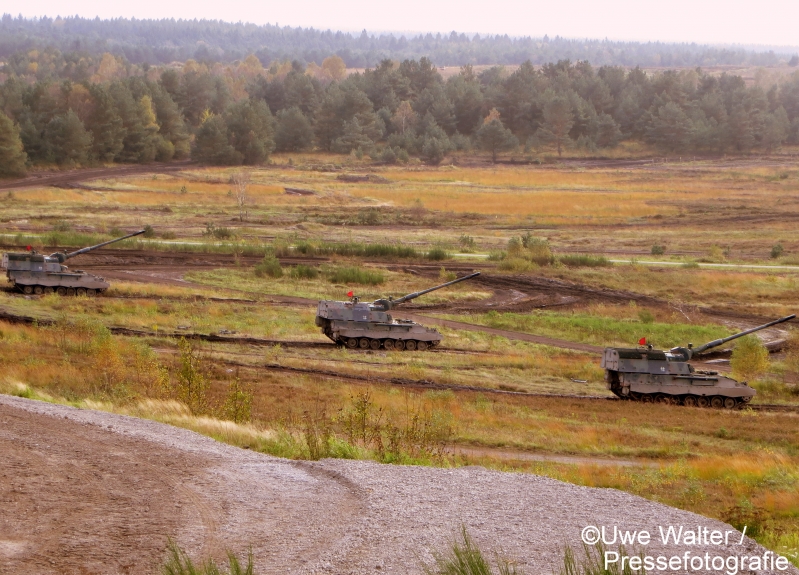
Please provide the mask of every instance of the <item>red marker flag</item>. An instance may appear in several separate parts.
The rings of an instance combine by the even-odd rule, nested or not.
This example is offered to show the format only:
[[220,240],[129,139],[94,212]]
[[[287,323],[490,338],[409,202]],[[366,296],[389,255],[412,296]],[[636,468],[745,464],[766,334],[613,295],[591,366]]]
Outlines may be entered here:
[[32,246],[28,245],[27,247],[26,245],[26,250],[29,251],[33,250],[32,249]]
[[352,297],[354,296],[354,292],[353,291],[349,291],[347,294],[348,297]]
[[640,345],[646,345],[646,338],[644,337],[638,341],[639,346]]

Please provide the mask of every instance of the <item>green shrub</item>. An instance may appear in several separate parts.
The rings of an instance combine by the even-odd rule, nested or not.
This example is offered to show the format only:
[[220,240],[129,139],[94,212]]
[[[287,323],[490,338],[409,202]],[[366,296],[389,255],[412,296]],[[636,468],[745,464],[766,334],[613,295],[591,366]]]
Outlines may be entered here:
[[605,256],[594,256],[582,254],[575,254],[573,255],[564,255],[557,258],[560,262],[568,267],[605,267],[613,265]]
[[783,255],[784,251],[784,250],[783,246],[779,243],[775,245],[774,245],[771,250],[770,256],[772,259],[776,259]]
[[554,258],[548,240],[532,236],[529,232],[518,238],[511,238],[508,243],[507,254],[507,258],[518,258],[527,260],[541,266],[545,266],[554,263]]
[[232,238],[235,234],[230,228],[224,227],[217,227],[212,223],[206,223],[206,229],[204,233],[203,231],[203,236],[210,237],[223,240]]
[[356,267],[342,267],[334,270],[330,275],[330,279],[331,283],[345,284],[378,285],[384,283],[385,279],[382,272]]
[[292,279],[315,279],[320,275],[316,267],[300,264],[291,268],[289,274]]
[[769,367],[769,356],[768,351],[759,339],[753,335],[749,335],[739,338],[733,350],[730,362],[731,367],[736,377],[746,380],[754,379],[767,371]]
[[247,561],[243,566],[237,556],[230,551],[227,552],[229,565],[227,572],[220,569],[213,559],[209,559],[201,565],[196,566],[188,556],[173,540],[169,539],[167,549],[168,557],[161,569],[162,575],[254,575],[254,562],[251,550],[248,554]]
[[72,226],[69,222],[62,220],[58,220],[53,226],[53,231],[58,232],[68,232],[72,230]]
[[271,277],[276,279],[283,277],[283,270],[281,264],[275,257],[267,255],[264,258],[261,263],[257,264],[254,269],[255,277]]
[[529,272],[539,267],[534,263],[525,259],[517,257],[508,257],[500,262],[497,268],[503,271],[522,272]]
[[496,556],[496,569],[493,568],[479,548],[469,535],[465,526],[462,526],[459,539],[453,542],[447,554],[434,553],[435,566],[425,566],[424,570],[427,575],[515,575],[521,574],[511,562]]
[[426,258],[433,261],[440,261],[450,259],[451,255],[442,247],[434,247],[428,251],[426,255]]
[[151,225],[147,224],[149,225],[145,225],[144,230],[143,237],[147,238],[151,238],[155,237],[155,232]]
[[665,252],[665,246],[656,244],[652,246],[651,250],[651,254],[654,255],[663,255]]
[[583,544],[585,558],[578,560],[569,546],[565,547],[563,565],[558,575],[647,575],[643,567],[637,570],[631,569],[629,561],[624,562],[623,568],[621,558],[626,555],[623,547],[618,548],[619,561],[611,562],[605,567],[605,559],[606,549],[601,542],[592,547]]
[[655,317],[653,313],[648,310],[644,309],[639,311],[638,315],[640,322],[646,324],[651,324],[655,322]]
[[487,260],[492,261],[500,261],[504,260],[507,256],[507,252],[500,250],[490,250],[488,256]]
[[474,250],[477,246],[475,239],[471,236],[464,234],[459,237],[459,243],[463,250],[467,251]]
[[166,231],[168,232],[164,232],[161,234],[161,238],[165,240],[173,240],[177,237],[175,233],[170,231]]

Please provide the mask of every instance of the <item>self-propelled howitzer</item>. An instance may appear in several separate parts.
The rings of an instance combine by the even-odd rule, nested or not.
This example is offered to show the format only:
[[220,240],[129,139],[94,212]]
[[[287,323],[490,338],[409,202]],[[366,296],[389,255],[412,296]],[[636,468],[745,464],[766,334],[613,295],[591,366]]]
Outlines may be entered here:
[[641,401],[704,407],[726,408],[731,409],[748,403],[756,392],[745,382],[739,382],[715,371],[696,370],[688,362],[699,354],[733,340],[780,323],[794,319],[796,315],[790,315],[754,328],[723,338],[712,341],[695,348],[690,344],[686,347],[676,347],[667,351],[655,350],[650,346],[635,348],[605,348],[601,363],[604,369],[607,387],[620,398]]
[[17,289],[26,294],[40,294],[56,292],[60,295],[84,295],[93,296],[111,286],[104,278],[78,270],[70,270],[64,263],[68,259],[128,238],[142,234],[147,230],[140,230],[125,236],[71,252],[57,252],[47,256],[33,250],[17,253],[5,253],[2,257],[2,268],[6,270],[7,278]]
[[360,302],[358,298],[353,296],[349,301],[319,301],[315,323],[322,328],[324,334],[338,344],[354,349],[418,350],[422,351],[439,344],[443,337],[435,330],[409,320],[396,319],[388,312],[396,306],[425,294],[479,276],[480,271],[437,286],[409,294],[399,298],[379,299],[373,302]]

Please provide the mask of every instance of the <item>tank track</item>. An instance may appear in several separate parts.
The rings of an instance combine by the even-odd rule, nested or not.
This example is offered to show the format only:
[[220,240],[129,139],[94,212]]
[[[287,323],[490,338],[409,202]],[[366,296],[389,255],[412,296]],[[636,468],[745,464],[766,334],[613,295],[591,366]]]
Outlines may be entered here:
[[341,340],[337,340],[336,343],[349,349],[376,350],[383,349],[389,351],[424,351],[437,346],[438,342],[429,342],[413,340],[380,339],[364,338],[345,338]]
[[93,297],[106,290],[93,289],[80,287],[79,288],[60,286],[56,287],[35,285],[15,285],[15,288],[25,295],[45,295],[55,293],[61,296],[82,296]]
[[636,393],[624,399],[645,403],[657,403],[667,405],[679,405],[689,407],[699,407],[704,408],[708,407],[718,409],[736,409],[741,408],[748,404],[750,397],[732,397],[720,395],[712,396],[685,395],[679,396],[674,396],[662,393],[658,394],[650,394]]

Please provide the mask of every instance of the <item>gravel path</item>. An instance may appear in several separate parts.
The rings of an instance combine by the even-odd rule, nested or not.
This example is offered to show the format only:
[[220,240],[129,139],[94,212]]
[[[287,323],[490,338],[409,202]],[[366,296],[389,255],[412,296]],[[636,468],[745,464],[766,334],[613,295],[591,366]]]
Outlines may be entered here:
[[[654,541],[645,548],[648,555],[677,554],[760,555],[765,550],[749,539],[739,546],[664,546],[658,543],[658,526],[706,527],[720,530],[731,529],[724,524],[614,490],[580,487],[529,474],[496,472],[477,467],[450,469],[384,465],[361,461],[292,462],[232,447],[186,430],[144,420],[0,395],[0,573],[53,574],[101,573],[105,575],[154,572],[161,559],[166,536],[173,537],[194,556],[223,556],[226,548],[242,554],[251,545],[259,573],[334,573],[338,574],[421,573],[421,561],[430,561],[430,549],[444,549],[462,524],[484,549],[499,551],[518,562],[528,575],[555,573],[566,543],[578,548],[581,529],[589,524],[652,531]],[[799,574],[792,568],[781,573]]]

